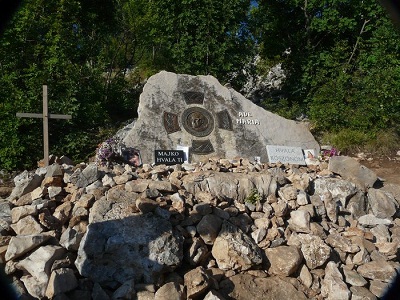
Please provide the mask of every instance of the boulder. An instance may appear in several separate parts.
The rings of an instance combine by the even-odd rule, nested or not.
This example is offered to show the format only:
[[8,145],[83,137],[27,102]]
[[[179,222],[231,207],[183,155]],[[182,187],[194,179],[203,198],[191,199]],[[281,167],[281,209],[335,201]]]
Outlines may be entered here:
[[347,204],[347,202],[352,196],[356,194],[358,190],[355,184],[349,181],[337,178],[317,178],[314,182],[315,194],[319,195],[320,197],[329,191],[333,199],[339,200],[342,207],[345,208]]
[[224,200],[229,199],[236,200],[243,203],[247,197],[251,194],[254,189],[257,191],[261,198],[266,197],[270,194],[276,194],[277,185],[272,176],[268,174],[262,173],[245,174],[239,173],[226,173],[211,171],[208,172],[204,172],[200,177],[196,172],[188,174],[182,178],[184,188],[192,194],[196,194],[201,191],[210,193],[214,197]]
[[331,254],[331,248],[318,236],[310,234],[299,234],[298,236],[301,246],[301,251],[306,262],[307,267],[310,269],[314,269],[318,267],[323,265],[329,258]]
[[172,226],[170,222],[151,213],[145,214],[136,214],[132,212],[129,201],[125,201],[110,203],[104,197],[94,204],[90,223],[79,247],[77,259],[75,265],[82,276],[89,277],[95,282],[118,282],[122,284],[133,277],[136,281],[142,279],[146,282],[155,282],[160,275],[177,267],[181,262],[183,257],[182,248],[182,238],[178,233],[172,231]]
[[277,246],[279,247],[265,249],[265,254],[270,264],[270,267],[268,271],[271,274],[285,276],[289,276],[296,272],[301,264],[303,259],[302,255],[300,251],[297,247],[291,246]]
[[350,290],[352,294],[352,300],[375,300],[377,299],[375,295],[368,290],[367,288],[363,287],[356,286],[352,286],[351,285]]
[[25,170],[25,171],[21,173],[14,178],[14,182],[15,186],[11,194],[8,198],[9,201],[11,201],[31,192],[38,187],[40,187],[42,181],[44,176],[33,173],[31,173]]
[[379,218],[372,214],[366,214],[368,215],[364,215],[358,218],[358,221],[362,226],[367,227],[373,227],[379,225],[387,225],[391,224],[391,220],[383,218]]
[[212,249],[212,254],[216,261],[219,268],[223,270],[247,270],[262,263],[262,254],[261,250],[253,240],[248,236],[238,227],[226,221],[224,221],[218,236],[214,242]]
[[396,276],[396,272],[394,267],[388,262],[384,261],[371,261],[361,265],[357,268],[357,272],[362,276],[366,278],[371,279],[377,280],[385,282],[391,282],[394,277]]
[[11,227],[17,235],[27,235],[38,234],[44,231],[41,225],[37,222],[35,218],[29,215],[19,220],[16,224],[12,224]]
[[187,299],[198,299],[199,297],[200,296],[205,294],[208,290],[212,283],[211,277],[210,276],[203,267],[202,268],[201,266],[188,272],[184,275],[184,282],[187,289]]
[[290,299],[303,300],[307,299],[303,293],[299,291],[291,284],[278,277],[259,278],[248,274],[237,274],[225,280],[220,283],[220,292],[225,298],[230,299],[253,300],[276,299]]
[[214,215],[205,215],[198,224],[196,228],[197,228],[197,231],[203,240],[206,244],[212,245],[217,237],[221,227],[222,221],[220,218]]
[[27,271],[30,275],[23,276],[21,279],[30,294],[35,297],[39,298],[43,298],[45,295],[48,282],[50,276],[51,270],[52,265],[55,260],[62,258],[66,251],[62,247],[56,246],[48,245],[39,248],[36,250],[26,258],[18,262],[16,266],[18,269]]
[[373,214],[378,218],[391,218],[395,214],[398,207],[398,204],[392,195],[383,191],[376,189],[372,188],[368,190],[368,201],[371,207]]
[[325,276],[323,281],[321,285],[321,295],[325,297],[324,299],[333,300],[349,300],[351,296],[351,293],[347,286],[343,280],[343,277],[338,268],[334,262],[330,261],[327,265],[325,269]]
[[260,157],[262,161],[268,161],[267,145],[276,145],[300,147],[306,149],[316,149],[319,153],[319,146],[305,124],[288,120],[264,110],[232,89],[222,86],[213,76],[196,76],[176,74],[162,71],[147,80],[140,98],[138,110],[138,119],[123,140],[127,147],[132,147],[140,149],[143,163],[154,163],[154,149],[165,149],[174,150],[179,145],[190,147],[190,159],[197,161],[205,158],[217,156],[227,158],[244,157],[252,160],[256,157]]
[[310,232],[310,222],[311,218],[309,212],[304,210],[296,210],[298,211],[293,211],[290,213],[289,226],[293,231],[298,232],[306,233]]
[[51,273],[46,290],[46,297],[51,299],[56,296],[63,293],[70,291],[74,289],[78,286],[78,281],[76,278],[73,270],[69,268],[62,268],[55,270]]
[[36,235],[22,235],[11,237],[7,250],[5,257],[7,261],[15,259],[36,248],[48,240],[52,235],[38,234]]
[[329,161],[328,170],[329,170],[340,175],[343,179],[354,182],[357,186],[359,188],[363,190],[373,187],[375,183],[378,179],[376,173],[364,166],[354,159],[350,157],[344,156],[332,156]]
[[80,172],[80,173],[77,177],[76,183],[75,183],[78,188],[84,188],[98,180],[100,176],[100,172],[96,164],[89,164],[84,170]]

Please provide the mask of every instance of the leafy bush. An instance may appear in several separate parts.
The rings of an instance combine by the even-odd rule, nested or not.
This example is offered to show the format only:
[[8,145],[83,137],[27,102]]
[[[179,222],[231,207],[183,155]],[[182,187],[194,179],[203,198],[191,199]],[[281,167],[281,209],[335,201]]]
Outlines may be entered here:
[[250,193],[246,198],[244,201],[251,204],[255,205],[256,203],[261,201],[261,196],[256,188],[253,188]]

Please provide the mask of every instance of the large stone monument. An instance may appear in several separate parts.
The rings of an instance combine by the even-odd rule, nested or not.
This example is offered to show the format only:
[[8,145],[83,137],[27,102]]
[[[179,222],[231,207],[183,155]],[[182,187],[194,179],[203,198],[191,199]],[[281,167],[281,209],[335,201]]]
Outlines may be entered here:
[[262,162],[268,162],[267,145],[273,145],[297,147],[319,151],[319,146],[305,124],[286,119],[267,111],[256,105],[231,88],[223,86],[213,76],[195,76],[178,74],[162,71],[148,79],[141,94],[138,110],[138,118],[133,127],[126,135],[123,141],[126,146],[140,149],[143,163],[154,163],[154,150],[176,150],[178,146],[189,147],[189,160],[193,162],[209,157],[218,157],[225,158],[244,157],[252,160],[259,157]]

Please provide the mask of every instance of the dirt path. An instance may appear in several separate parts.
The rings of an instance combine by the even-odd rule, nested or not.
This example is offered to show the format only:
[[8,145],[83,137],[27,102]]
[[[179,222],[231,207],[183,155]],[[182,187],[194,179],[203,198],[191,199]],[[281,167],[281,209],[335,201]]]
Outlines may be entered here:
[[391,183],[400,185],[400,160],[396,159],[382,158],[374,158],[373,160],[369,161],[366,160],[360,161],[361,164],[374,171],[380,178],[384,179],[386,183]]

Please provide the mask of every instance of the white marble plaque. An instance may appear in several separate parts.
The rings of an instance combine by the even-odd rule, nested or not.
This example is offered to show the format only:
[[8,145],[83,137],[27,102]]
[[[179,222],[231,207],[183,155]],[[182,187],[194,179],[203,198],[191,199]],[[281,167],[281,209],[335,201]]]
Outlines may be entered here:
[[267,146],[268,159],[270,163],[279,163],[277,162],[283,163],[303,165],[306,165],[303,152],[301,147],[277,146],[279,145],[267,145],[266,148]]
[[189,161],[189,148],[188,146],[178,145],[177,144],[176,150],[180,150],[184,151],[184,163],[188,163]]

